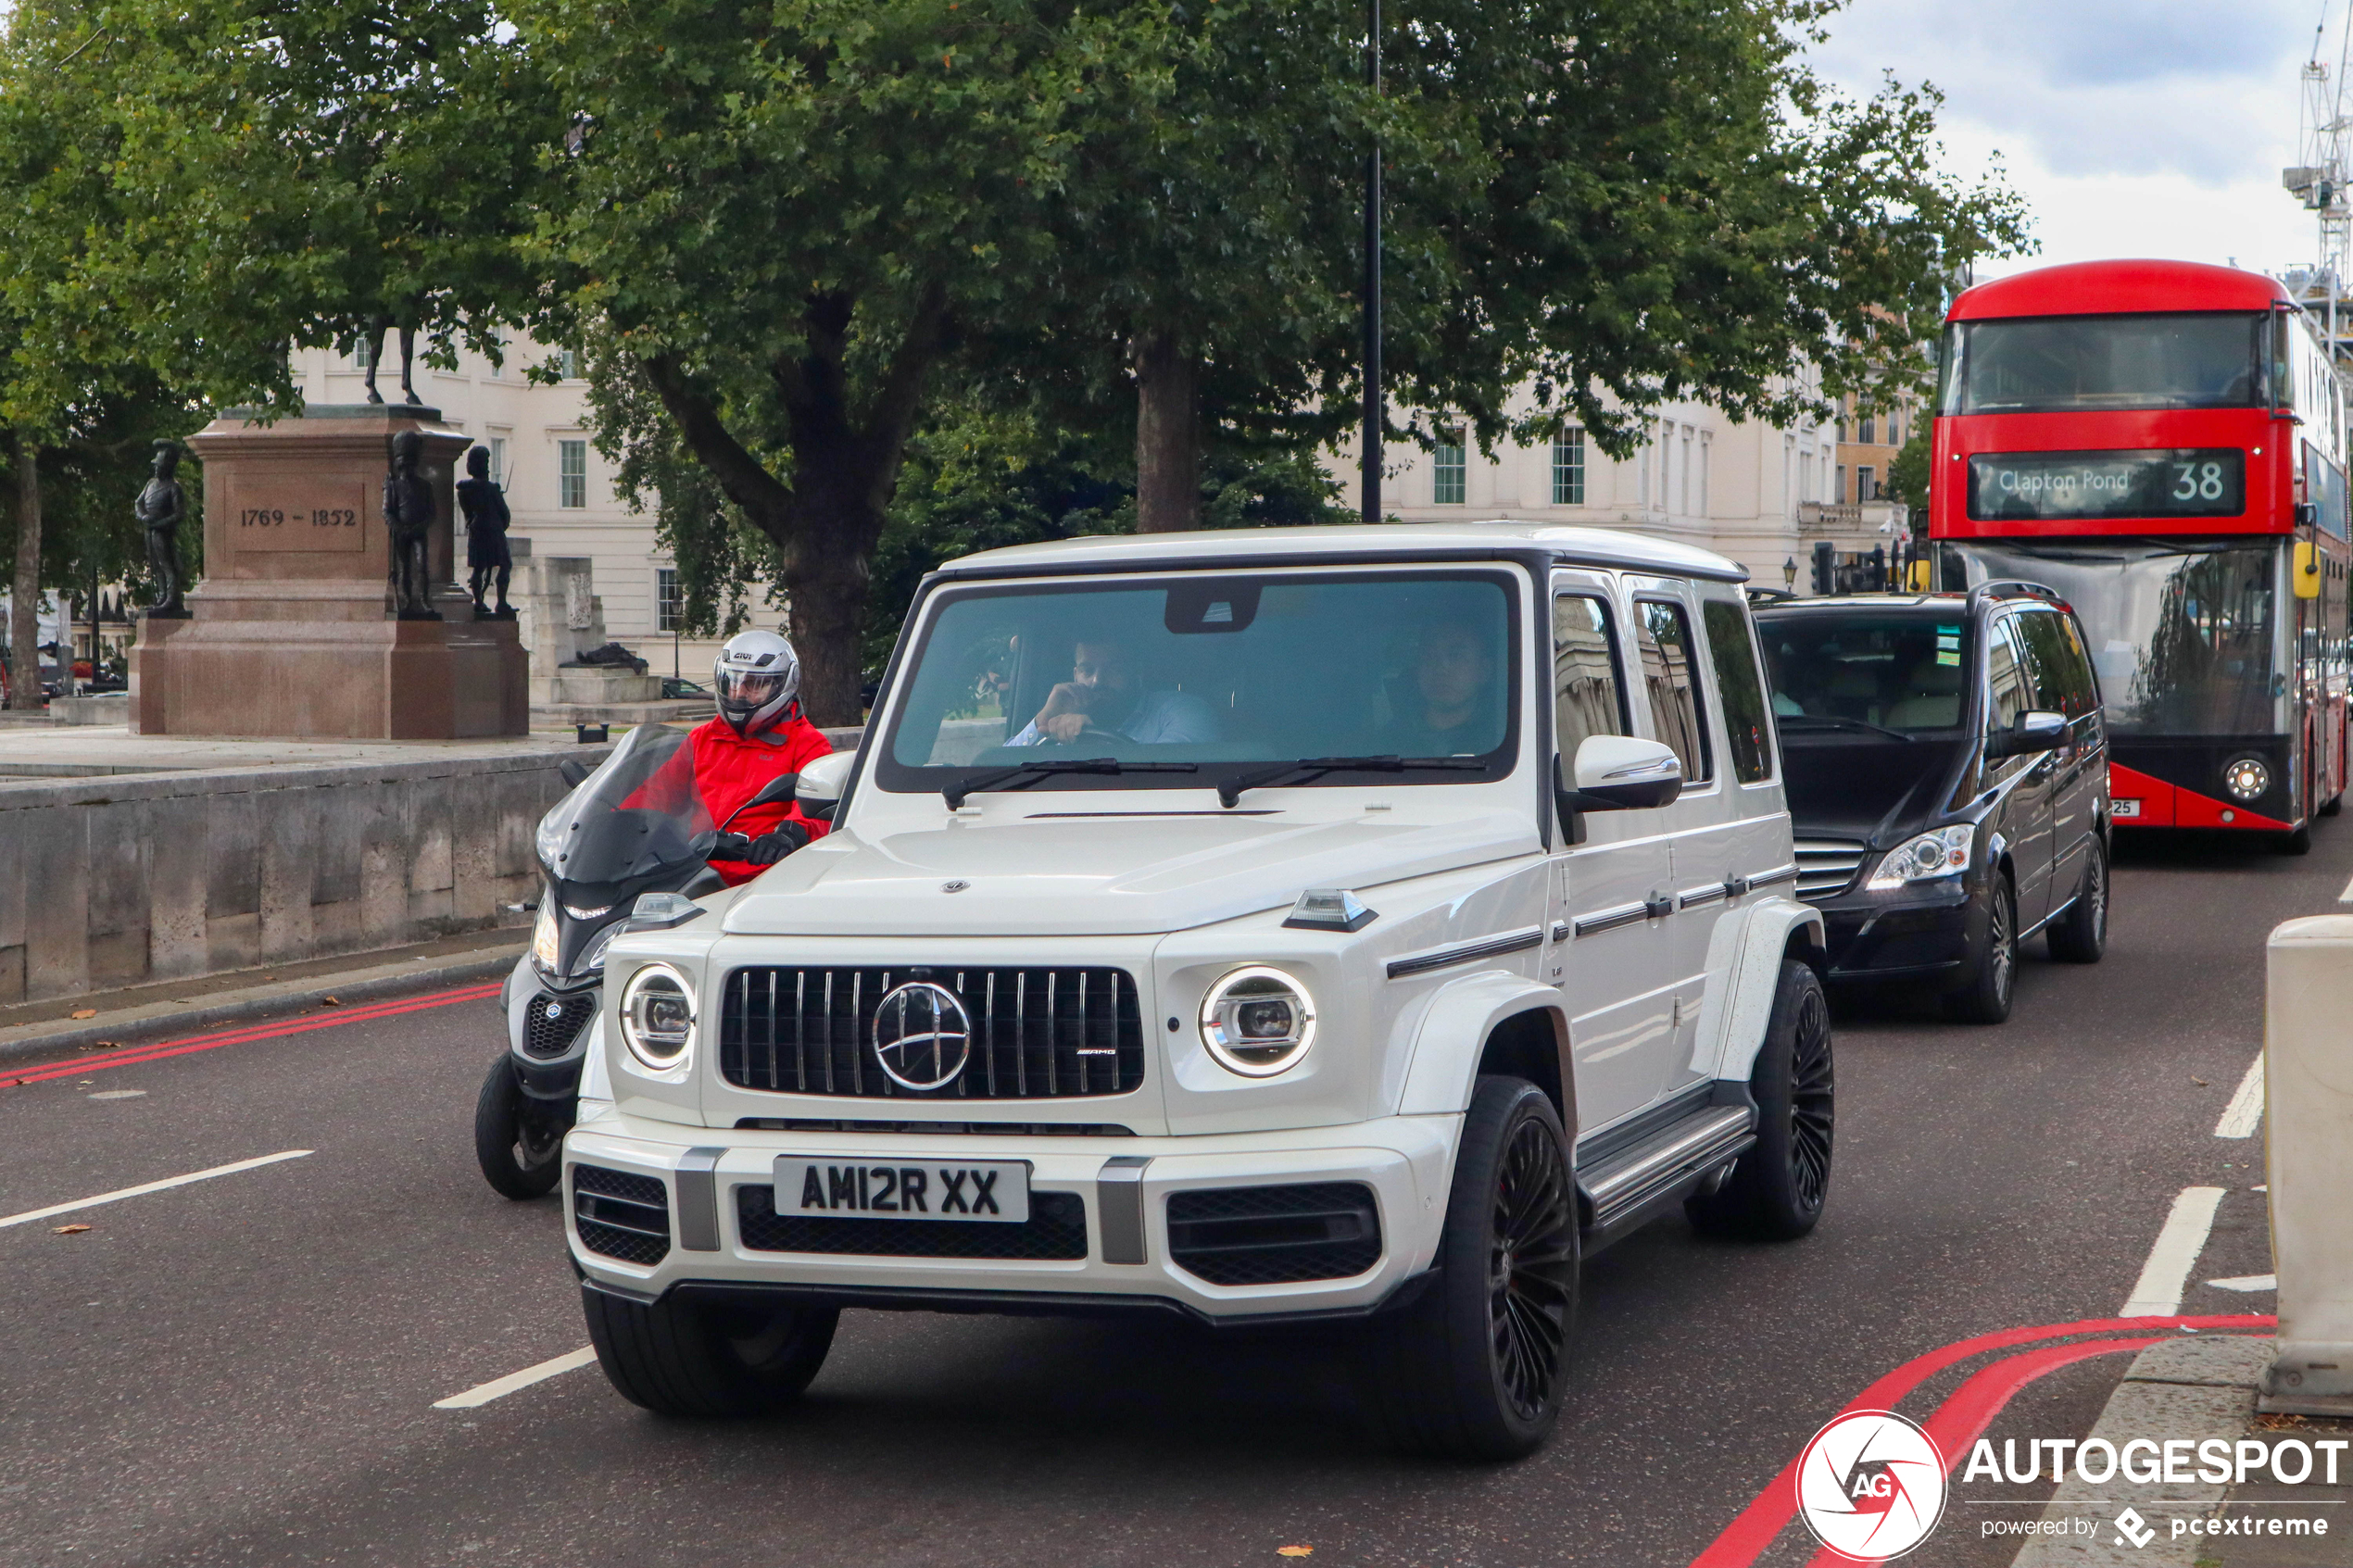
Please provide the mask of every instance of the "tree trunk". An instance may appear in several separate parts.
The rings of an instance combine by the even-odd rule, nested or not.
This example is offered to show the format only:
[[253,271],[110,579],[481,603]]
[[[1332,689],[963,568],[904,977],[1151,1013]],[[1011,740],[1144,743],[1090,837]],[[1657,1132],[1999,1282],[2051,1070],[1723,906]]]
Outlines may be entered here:
[[1147,335],[1135,355],[1138,393],[1137,450],[1139,533],[1186,531],[1198,527],[1200,490],[1196,362],[1170,332]]
[[802,705],[811,722],[823,726],[847,726],[863,723],[862,644],[871,584],[869,559],[880,526],[868,529],[848,520],[820,522],[799,530],[799,542],[788,557],[784,578],[789,597],[787,633],[801,661]]
[[15,572],[11,596],[11,708],[36,710],[43,707],[37,647],[37,619],[43,525],[36,447],[27,432],[15,432],[15,454],[18,483],[18,532]]

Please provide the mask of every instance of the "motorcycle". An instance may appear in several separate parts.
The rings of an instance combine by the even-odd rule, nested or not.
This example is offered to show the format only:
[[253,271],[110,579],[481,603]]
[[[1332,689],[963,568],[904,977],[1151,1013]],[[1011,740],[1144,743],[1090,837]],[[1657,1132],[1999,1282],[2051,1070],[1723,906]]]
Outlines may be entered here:
[[675,925],[698,911],[691,900],[721,890],[725,884],[707,864],[720,835],[745,809],[794,797],[799,779],[791,773],[774,778],[724,822],[714,825],[695,782],[693,748],[685,732],[651,724],[632,729],[593,773],[575,761],[562,765],[573,790],[542,819],[534,844],[546,878],[530,947],[507,978],[500,997],[508,1026],[508,1045],[492,1062],[480,1090],[474,1129],[476,1159],[489,1185],[509,1198],[530,1199],[552,1191],[560,1179],[562,1138],[575,1120],[588,1023],[600,1009],[604,960],[613,939],[626,930]]

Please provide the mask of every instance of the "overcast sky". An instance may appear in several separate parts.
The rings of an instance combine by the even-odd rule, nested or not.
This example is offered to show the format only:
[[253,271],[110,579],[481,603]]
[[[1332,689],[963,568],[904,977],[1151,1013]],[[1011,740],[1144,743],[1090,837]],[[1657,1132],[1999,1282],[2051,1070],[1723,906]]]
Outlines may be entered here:
[[[2040,254],[1982,270],[1981,276],[2042,264],[2109,257],[2149,256],[2240,264],[2273,272],[2311,259],[2318,249],[2314,221],[2280,184],[2280,169],[2297,162],[2301,65],[2312,56],[2325,0],[1851,0],[1813,57],[1822,72],[1858,94],[1874,90],[1884,69],[1911,84],[1929,80],[1947,94],[1942,118],[1949,169],[1972,175],[1998,150],[2032,214]],[[2335,72],[2348,0],[2326,0],[2326,41],[2320,53]]]

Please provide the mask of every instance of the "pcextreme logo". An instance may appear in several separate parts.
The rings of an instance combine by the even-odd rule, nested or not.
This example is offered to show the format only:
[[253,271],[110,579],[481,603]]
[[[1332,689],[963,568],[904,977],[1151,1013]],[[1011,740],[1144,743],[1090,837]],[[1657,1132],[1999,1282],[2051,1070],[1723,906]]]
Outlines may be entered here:
[[1891,1411],[1853,1411],[1830,1422],[1816,1434],[1801,1455],[1795,1483],[1799,1514],[1818,1541],[1833,1554],[1857,1562],[1882,1562],[1908,1552],[1927,1537],[1940,1519],[1946,1501],[1946,1465],[1934,1442],[1917,1424]]

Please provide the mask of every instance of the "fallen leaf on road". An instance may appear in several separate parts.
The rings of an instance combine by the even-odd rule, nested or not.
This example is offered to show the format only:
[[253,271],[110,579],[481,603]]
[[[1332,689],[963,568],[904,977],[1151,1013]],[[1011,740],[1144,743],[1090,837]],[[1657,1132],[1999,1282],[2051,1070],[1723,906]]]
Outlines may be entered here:
[[338,997],[332,996],[327,996],[321,998],[321,1005],[333,1007],[343,1005]]
[[99,1040],[86,1043],[78,1048],[86,1050],[109,1049],[119,1047],[121,1042],[110,1040]]
[[1298,1558],[1312,1555],[1314,1549],[1311,1545],[1287,1545],[1277,1549],[1277,1555]]
[[2198,1086],[2210,1086],[2208,1080],[2193,1076],[2192,1082]]
[[60,1235],[74,1235],[88,1232],[93,1228],[87,1223],[73,1223],[52,1228],[52,1234]]
[[69,1015],[70,1019],[77,1020],[88,1019],[96,1016],[96,1009],[84,1009],[71,1011]]

